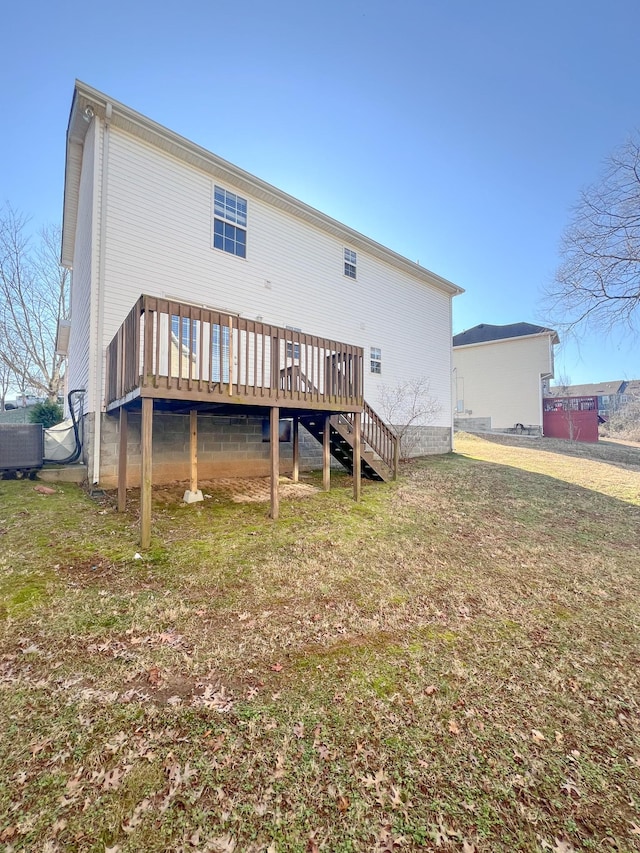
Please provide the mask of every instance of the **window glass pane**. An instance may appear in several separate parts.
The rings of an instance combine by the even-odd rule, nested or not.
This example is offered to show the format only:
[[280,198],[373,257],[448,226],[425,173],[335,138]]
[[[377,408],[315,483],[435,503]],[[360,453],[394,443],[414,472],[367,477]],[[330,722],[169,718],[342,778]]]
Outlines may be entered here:
[[224,216],[225,199],[225,195],[224,190],[218,187],[215,187],[214,194],[214,207],[216,215]]
[[247,204],[246,200],[220,187],[214,186],[214,247],[241,257],[246,257],[246,232],[235,225],[236,221],[246,227],[247,217]]
[[220,220],[215,218],[214,223],[214,247],[219,249],[223,249],[223,239],[224,223]]

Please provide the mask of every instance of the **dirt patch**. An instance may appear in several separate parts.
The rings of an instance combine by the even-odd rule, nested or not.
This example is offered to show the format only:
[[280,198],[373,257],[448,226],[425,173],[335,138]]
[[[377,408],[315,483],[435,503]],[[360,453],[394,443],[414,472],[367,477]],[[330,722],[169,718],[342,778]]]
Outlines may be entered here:
[[117,571],[114,563],[98,555],[93,556],[79,561],[74,559],[73,563],[61,563],[54,566],[55,570],[75,585],[84,586],[93,583],[98,579],[105,580],[103,579],[113,578]]
[[[239,478],[234,477],[200,481],[198,485],[206,501],[216,498],[232,501],[236,503],[249,503],[270,502],[271,477]],[[295,483],[288,478],[280,476],[279,485],[279,499],[292,500],[309,497],[318,492],[318,488],[310,484],[301,482]],[[189,487],[188,482],[178,481],[171,484],[154,486],[153,491],[154,501],[160,504],[171,505],[181,500],[184,493]],[[127,494],[128,498],[139,496],[139,489],[130,489]]]

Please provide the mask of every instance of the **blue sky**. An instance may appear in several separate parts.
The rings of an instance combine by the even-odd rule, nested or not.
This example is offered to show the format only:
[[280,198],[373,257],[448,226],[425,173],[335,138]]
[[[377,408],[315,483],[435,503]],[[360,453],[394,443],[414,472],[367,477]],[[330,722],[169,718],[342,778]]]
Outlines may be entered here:
[[[322,2],[185,0],[167,7],[146,0],[103,4],[35,1],[3,10],[3,49],[0,55],[0,199],[30,215],[35,226],[61,220],[66,125],[76,77],[465,288],[466,293],[454,301],[454,333],[479,323],[546,322],[540,289],[553,278],[560,236],[581,188],[598,178],[604,158],[639,127],[640,2],[633,0],[541,0],[530,4],[511,0],[326,0]],[[640,377],[640,348],[636,339],[596,334],[562,344],[555,367],[575,383]]]

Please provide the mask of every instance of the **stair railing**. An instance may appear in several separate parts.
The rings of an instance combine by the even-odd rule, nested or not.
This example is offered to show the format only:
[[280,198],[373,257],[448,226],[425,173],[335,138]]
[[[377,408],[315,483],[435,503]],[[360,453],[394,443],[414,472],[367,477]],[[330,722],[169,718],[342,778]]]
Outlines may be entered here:
[[[397,477],[399,457],[399,438],[395,433],[365,400],[363,406],[361,421],[361,435],[363,442],[371,448],[393,472],[394,478]],[[341,413],[340,417],[346,421],[352,430],[354,423],[354,413]]]

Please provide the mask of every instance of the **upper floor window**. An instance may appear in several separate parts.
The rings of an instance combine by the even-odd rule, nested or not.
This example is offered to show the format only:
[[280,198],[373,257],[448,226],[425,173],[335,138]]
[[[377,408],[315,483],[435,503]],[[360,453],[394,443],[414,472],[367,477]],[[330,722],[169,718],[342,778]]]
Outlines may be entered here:
[[371,347],[370,352],[370,367],[371,373],[381,374],[381,349],[379,348]]
[[351,278],[356,279],[356,269],[357,257],[356,252],[344,247],[344,275]]
[[247,200],[216,185],[214,189],[214,230],[213,243],[214,247],[246,259]]

